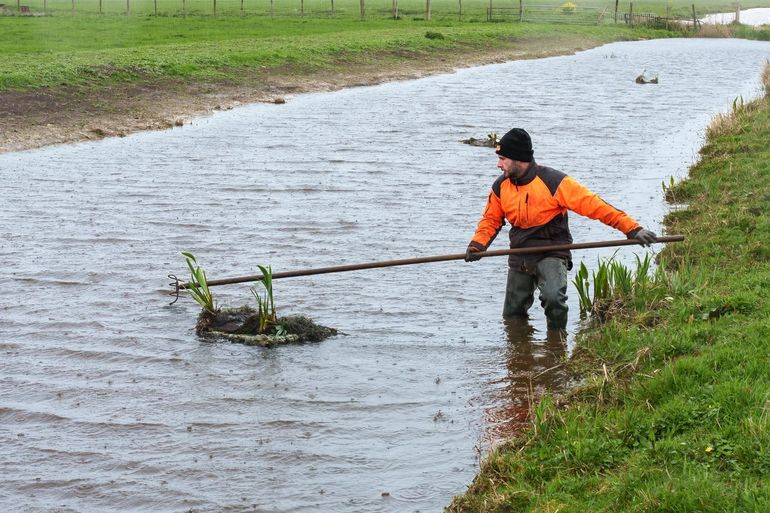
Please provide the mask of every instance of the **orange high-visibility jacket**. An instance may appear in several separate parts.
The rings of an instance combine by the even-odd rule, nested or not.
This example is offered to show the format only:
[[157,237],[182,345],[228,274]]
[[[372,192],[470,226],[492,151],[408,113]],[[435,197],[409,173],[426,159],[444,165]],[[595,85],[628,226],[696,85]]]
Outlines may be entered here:
[[[537,164],[533,161],[522,178],[516,180],[512,178],[506,179],[503,174],[494,182],[485,210],[470,244],[481,250],[486,250],[495,238],[507,219],[511,226],[509,235],[511,248],[573,243],[568,224],[568,209],[619,230],[627,235],[641,226],[624,212],[613,207],[574,179],[559,171]],[[566,258],[571,269],[571,255],[569,251],[556,251],[533,255],[509,255],[509,267],[526,272],[532,272],[537,262],[543,258],[552,256]]]

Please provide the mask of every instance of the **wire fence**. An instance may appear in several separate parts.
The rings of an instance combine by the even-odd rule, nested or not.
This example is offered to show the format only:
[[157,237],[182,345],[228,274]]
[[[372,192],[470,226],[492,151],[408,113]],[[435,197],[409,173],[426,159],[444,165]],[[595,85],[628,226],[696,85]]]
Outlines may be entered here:
[[700,16],[692,5],[692,16],[684,18],[634,12],[633,1],[621,8],[617,0],[614,4],[595,5],[575,4],[571,0],[561,3],[557,0],[551,4],[530,4],[520,0],[443,0],[438,2],[429,0],[304,0],[11,0],[12,3],[0,3],[0,15],[44,16],[82,15],[175,16],[255,16],[365,19],[457,20],[466,21],[560,23],[579,25],[594,25],[604,23],[624,23],[628,25],[681,26],[698,26]]
[[17,0],[13,5],[0,4],[0,12],[4,10],[5,14],[40,15],[79,15],[98,14],[107,15],[111,14],[144,16],[149,15],[161,16],[250,15],[296,16],[320,17],[331,16],[347,16],[352,2],[346,2],[341,6],[332,0],[322,2],[317,0],[308,1],[300,0],[290,2],[283,0]]
[[573,24],[588,25],[594,25],[602,23],[608,8],[588,7],[581,7],[569,2],[561,5],[528,5],[523,3],[517,7],[488,7],[487,12],[487,21],[506,21]]
[[378,19],[448,19],[473,21],[485,19],[487,0],[458,0],[435,2],[428,0],[229,0],[12,0],[4,5],[0,0],[0,14],[36,16],[43,15],[83,15],[104,14],[142,16],[150,15],[165,16],[235,16],[242,15],[284,17]]

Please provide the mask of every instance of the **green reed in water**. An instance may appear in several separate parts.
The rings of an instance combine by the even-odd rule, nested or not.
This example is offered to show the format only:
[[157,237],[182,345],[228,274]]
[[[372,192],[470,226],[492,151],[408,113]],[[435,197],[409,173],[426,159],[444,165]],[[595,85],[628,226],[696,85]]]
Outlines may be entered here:
[[[267,266],[257,265],[264,278],[256,284],[251,290],[257,302],[258,331],[263,334],[269,327],[277,324],[276,310],[273,293],[272,266]],[[260,294],[259,284],[265,289],[264,294]],[[277,331],[282,331],[279,325]]]
[[200,304],[203,309],[211,314],[216,313],[216,308],[213,296],[208,286],[206,275],[205,271],[198,265],[195,257],[192,253],[186,252],[181,253],[185,257],[187,265],[190,271],[190,278],[187,289],[193,299]]
[[634,309],[645,309],[670,296],[670,290],[677,278],[671,273],[667,273],[662,265],[656,268],[655,272],[650,276],[652,258],[649,253],[642,257],[636,256],[636,268],[632,269],[617,261],[614,256],[604,261],[599,261],[597,269],[591,273],[590,279],[588,269],[582,261],[573,281],[578,294],[581,314],[588,315],[601,324],[615,315],[626,312],[630,305]]

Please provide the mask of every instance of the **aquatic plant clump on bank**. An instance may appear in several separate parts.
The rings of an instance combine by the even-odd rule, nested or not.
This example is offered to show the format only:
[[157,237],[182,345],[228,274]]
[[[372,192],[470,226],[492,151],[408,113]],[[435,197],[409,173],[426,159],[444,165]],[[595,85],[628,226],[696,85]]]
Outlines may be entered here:
[[336,329],[319,325],[305,316],[297,315],[278,317],[268,333],[260,329],[261,314],[254,308],[247,306],[236,308],[223,308],[213,313],[205,310],[201,311],[196,326],[196,333],[204,337],[225,339],[244,344],[266,347],[296,343],[319,342],[338,333]]
[[770,366],[766,364],[770,346],[770,206],[766,185],[770,175],[770,99],[766,97],[748,105],[736,101],[730,122],[719,121],[710,131],[699,162],[690,169],[690,178],[671,188],[674,197],[690,206],[670,213],[664,221],[668,231],[685,234],[685,242],[667,247],[660,255],[669,278],[660,282],[668,287],[663,301],[641,302],[627,300],[617,308],[649,312],[642,316],[631,314],[615,316],[581,334],[569,369],[583,378],[582,385],[558,400],[547,396],[531,410],[531,429],[489,455],[465,496],[455,498],[447,512],[520,512],[537,511],[584,512],[733,511],[770,512]]

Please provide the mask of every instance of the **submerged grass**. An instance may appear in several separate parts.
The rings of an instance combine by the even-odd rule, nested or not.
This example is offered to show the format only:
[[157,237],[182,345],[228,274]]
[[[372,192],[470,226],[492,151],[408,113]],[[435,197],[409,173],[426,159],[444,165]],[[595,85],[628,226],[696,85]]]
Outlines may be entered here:
[[[622,304],[626,314],[614,317],[581,335],[570,367],[584,379],[567,398],[545,398],[533,409],[532,429],[492,453],[465,495],[455,498],[448,512],[725,512],[770,512],[770,366],[766,365],[770,344],[770,198],[766,184],[770,174],[770,101],[767,97],[734,109],[731,120],[712,127],[698,163],[691,168],[689,179],[674,187],[677,199],[689,202],[689,208],[672,212],[665,220],[669,232],[686,234],[686,242],[667,247],[662,253],[667,301]],[[653,318],[654,322],[639,322],[639,317]]]

